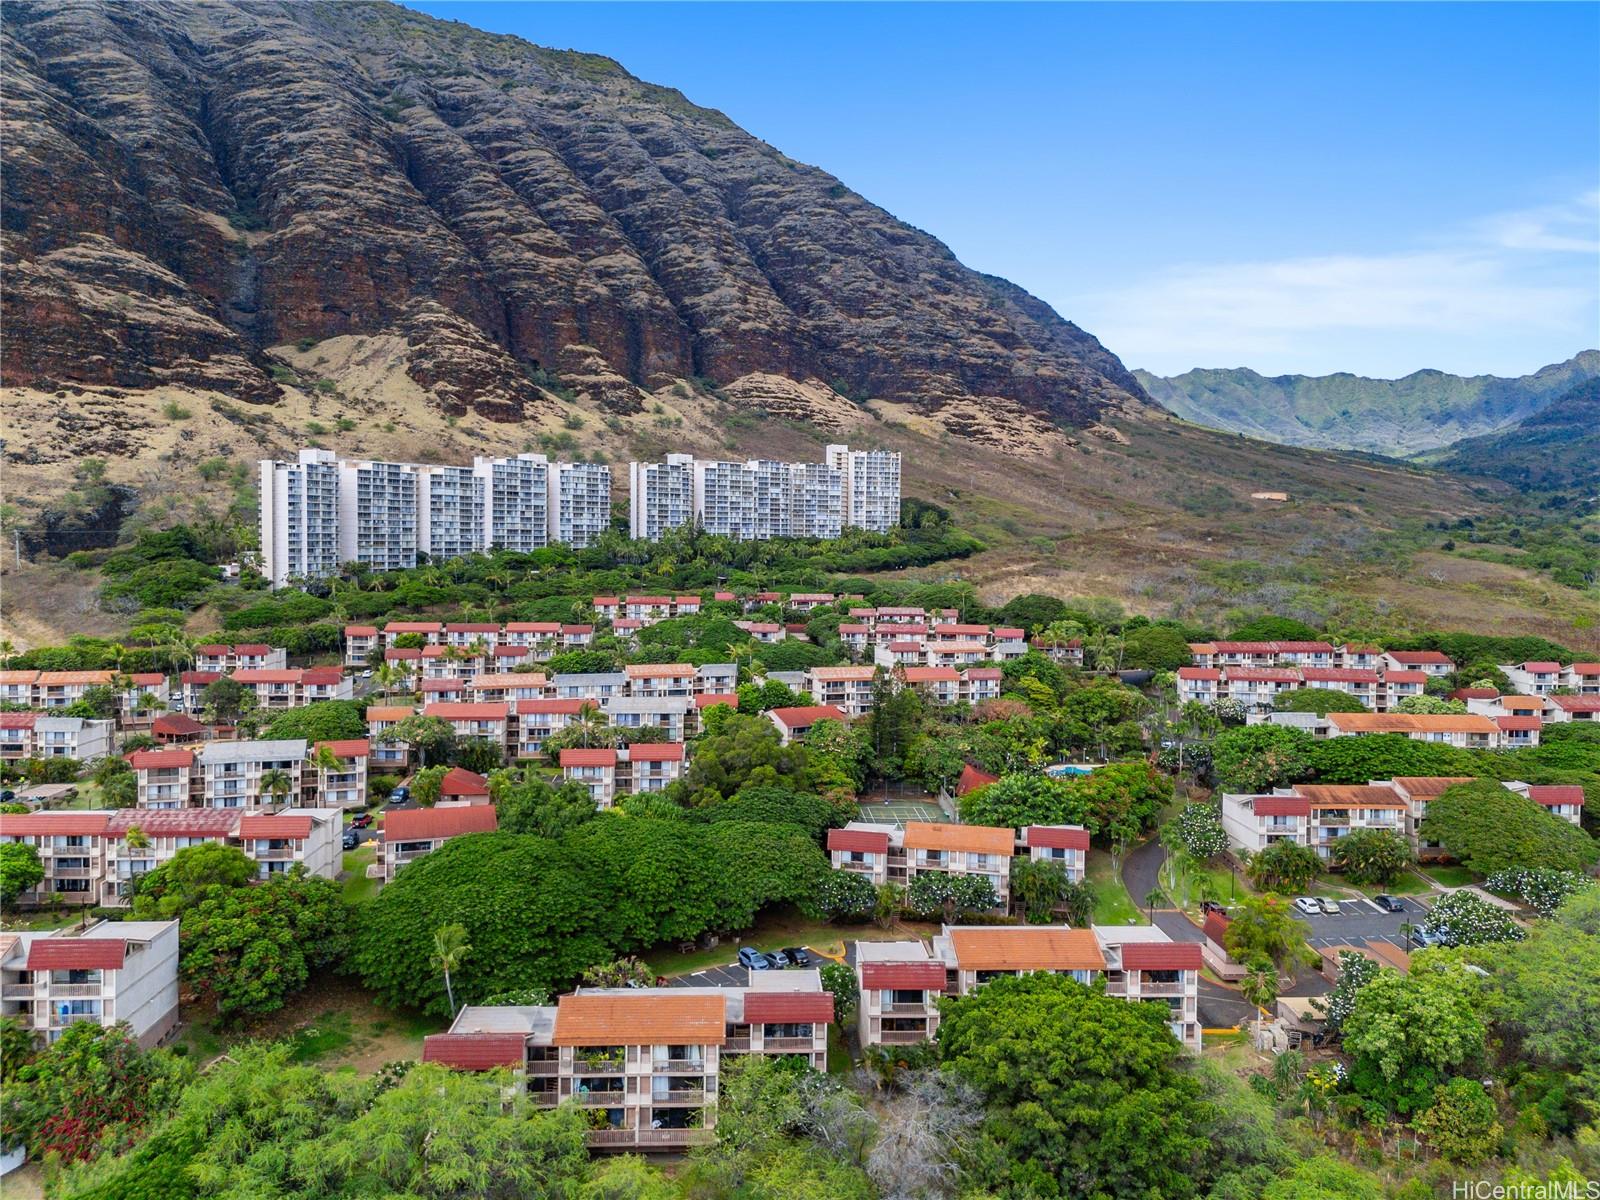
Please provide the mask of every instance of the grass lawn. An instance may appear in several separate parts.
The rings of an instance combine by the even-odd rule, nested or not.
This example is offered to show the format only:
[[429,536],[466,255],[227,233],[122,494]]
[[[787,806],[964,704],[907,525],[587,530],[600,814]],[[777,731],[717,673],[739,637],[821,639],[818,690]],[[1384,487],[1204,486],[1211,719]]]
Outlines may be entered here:
[[853,1066],[850,1048],[847,1038],[838,1024],[829,1025],[828,1045],[827,1074],[840,1075],[847,1074]]
[[1420,869],[1426,875],[1445,887],[1461,887],[1481,882],[1482,877],[1461,865],[1431,865]]
[[292,1061],[334,1067],[351,1067],[366,1074],[391,1061],[419,1058],[424,1035],[445,1029],[445,1018],[387,1008],[352,980],[329,975],[312,983],[304,992],[290,998],[285,1008],[256,1022],[222,1029],[214,1019],[200,1018],[198,1008],[187,1008],[177,1044],[199,1064],[204,1064],[238,1043],[253,1040],[282,1040],[288,1044]]
[[[1203,896],[1202,882],[1208,882],[1215,898],[1222,904],[1230,904],[1253,893],[1246,878],[1222,866],[1203,866],[1188,873],[1188,902],[1191,909],[1197,912]],[[1165,875],[1173,860],[1169,858],[1163,869],[1163,884],[1173,902],[1178,903],[1180,896]]]
[[54,910],[43,909],[9,913],[0,924],[0,930],[11,932],[39,932],[59,929],[78,922],[82,919],[82,913],[77,907]]
[[754,927],[738,936],[725,938],[719,946],[680,953],[674,946],[661,946],[641,956],[657,975],[677,976],[709,967],[733,963],[740,946],[749,945],[768,952],[791,946],[803,946],[826,957],[843,960],[846,941],[903,940],[936,932],[937,926],[918,923],[899,923],[886,930],[870,922],[857,925],[835,925],[808,919],[792,906],[781,906],[760,914]]
[[1110,856],[1092,849],[1088,856],[1086,878],[1094,892],[1095,899],[1092,920],[1094,924],[1120,925],[1149,923],[1143,912],[1128,894],[1119,873],[1114,870]]
[[347,876],[342,885],[345,901],[352,903],[360,903],[374,898],[380,888],[380,881],[366,877],[366,867],[374,861],[376,843],[368,842],[353,851],[342,853],[342,868]]
[[1383,894],[1398,895],[1424,894],[1430,890],[1428,883],[1413,872],[1408,871],[1393,882],[1387,885],[1353,883],[1340,873],[1328,872],[1318,876],[1313,894],[1327,893],[1337,895],[1353,891],[1367,897]]

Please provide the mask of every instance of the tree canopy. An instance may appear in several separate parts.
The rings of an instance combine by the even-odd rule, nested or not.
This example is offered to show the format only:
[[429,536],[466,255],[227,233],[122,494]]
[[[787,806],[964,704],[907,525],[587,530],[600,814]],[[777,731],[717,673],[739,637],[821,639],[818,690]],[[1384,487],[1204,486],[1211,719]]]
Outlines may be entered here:
[[1429,802],[1418,836],[1441,844],[1448,853],[1470,869],[1485,874],[1518,866],[1556,870],[1586,870],[1600,858],[1600,845],[1582,829],[1555,816],[1534,801],[1511,791],[1491,780],[1482,779],[1448,788],[1443,794]]

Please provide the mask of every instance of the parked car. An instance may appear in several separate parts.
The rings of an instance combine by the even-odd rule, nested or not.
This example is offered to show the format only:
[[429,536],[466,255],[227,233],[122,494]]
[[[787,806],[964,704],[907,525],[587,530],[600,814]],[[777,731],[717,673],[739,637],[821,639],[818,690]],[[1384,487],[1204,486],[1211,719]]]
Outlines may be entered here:
[[398,804],[402,804],[410,800],[410,791],[408,785],[399,785],[393,789],[390,795],[390,802]]
[[1386,894],[1378,894],[1372,898],[1374,903],[1383,910],[1390,913],[1401,913],[1405,911],[1403,903],[1396,897]]
[[1422,947],[1434,947],[1444,945],[1444,935],[1421,926],[1413,927],[1409,938]]
[[1322,910],[1318,901],[1311,897],[1297,897],[1293,905],[1303,913],[1310,915],[1320,915]]
[[1331,898],[1323,897],[1318,900],[1320,911],[1326,915],[1340,915],[1342,911],[1340,907],[1339,902]]
[[0,792],[0,803],[9,803],[15,801],[16,795],[15,791],[10,789],[6,789]]
[[357,849],[360,844],[360,840],[358,832],[353,827],[345,830],[342,840],[343,849],[347,851]]
[[362,812],[353,817],[350,822],[351,829],[362,829],[366,828],[372,824],[374,819],[371,813],[366,812]]
[[813,960],[809,953],[802,947],[785,947],[783,953],[792,965],[799,967],[809,967]]
[[773,958],[753,947],[741,947],[738,952],[738,961],[741,966],[753,971],[769,970],[774,968]]
[[781,950],[774,952],[769,955],[772,965],[776,969],[784,969],[791,965],[791,960],[786,951]]
[[1222,916],[1227,916],[1227,907],[1219,902],[1206,900],[1202,902],[1200,907],[1203,914],[1208,914],[1215,913]]

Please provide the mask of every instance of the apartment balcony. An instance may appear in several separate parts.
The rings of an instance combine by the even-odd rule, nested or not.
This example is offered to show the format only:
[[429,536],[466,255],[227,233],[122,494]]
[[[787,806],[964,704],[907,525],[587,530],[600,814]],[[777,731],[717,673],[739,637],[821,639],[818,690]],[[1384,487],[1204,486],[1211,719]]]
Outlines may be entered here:
[[588,1075],[605,1074],[619,1074],[623,1073],[625,1065],[623,1057],[619,1054],[615,1060],[595,1058],[589,1059],[578,1056],[574,1057],[572,1070],[574,1074]]
[[528,1061],[525,1065],[525,1073],[530,1076],[546,1077],[559,1075],[560,1069],[560,1062],[555,1059],[540,1059]]
[[703,1059],[675,1058],[660,1058],[654,1060],[652,1064],[653,1071],[657,1073],[703,1073],[705,1069],[705,1063]]
[[727,1037],[722,1045],[723,1052],[749,1052],[751,1045],[751,1040],[749,1036]]
[[880,1015],[893,1017],[897,1016],[922,1017],[929,1015],[926,1004],[916,1003],[883,1003],[880,1008]]
[[676,1106],[689,1105],[699,1107],[707,1101],[707,1094],[703,1088],[688,1088],[686,1089],[672,1089],[650,1092],[650,1099],[652,1106]]
[[[1145,982],[1139,985],[1138,996],[1142,999],[1161,997],[1182,997],[1187,993],[1183,983]],[[1106,994],[1110,994],[1109,985]]]
[[7,1000],[32,1000],[36,996],[35,983],[7,983],[0,987],[0,999]]
[[417,850],[401,852],[387,852],[386,857],[387,861],[395,866],[401,866],[423,857],[432,852],[431,848],[427,850]]
[[529,1089],[528,1094],[529,1098],[536,1105],[542,1107],[556,1107],[562,1100],[560,1093],[554,1089]]
[[816,1048],[812,1037],[765,1037],[763,1041],[763,1050],[770,1052],[788,1053],[793,1052],[801,1052],[810,1053]]
[[700,1128],[696,1129],[614,1129],[589,1131],[586,1136],[588,1145],[596,1147],[684,1148],[711,1144],[716,1139],[713,1130]]
[[52,1012],[50,1016],[50,1028],[55,1029],[63,1029],[72,1024],[79,1022],[87,1022],[102,1023],[102,1014],[90,1013],[68,1013],[64,1014]]
[[839,869],[866,874],[875,873],[878,869],[877,864],[865,862],[854,862],[846,860],[838,864]]
[[296,851],[291,848],[279,848],[253,852],[250,856],[257,861],[287,861],[295,859]]
[[891,1045],[905,1045],[914,1044],[929,1040],[929,1034],[925,1031],[909,1030],[892,1030],[881,1032],[878,1039],[882,1044]]
[[72,868],[56,867],[46,873],[51,877],[57,879],[87,879],[95,877],[99,874],[97,869],[90,867]]
[[51,983],[48,987],[48,998],[52,1000],[78,998],[99,998],[103,995],[104,987],[103,983],[89,983],[73,984]]
[[622,1107],[627,1103],[628,1095],[622,1088],[612,1090],[608,1089],[573,1090],[572,1097],[579,1105],[587,1107]]

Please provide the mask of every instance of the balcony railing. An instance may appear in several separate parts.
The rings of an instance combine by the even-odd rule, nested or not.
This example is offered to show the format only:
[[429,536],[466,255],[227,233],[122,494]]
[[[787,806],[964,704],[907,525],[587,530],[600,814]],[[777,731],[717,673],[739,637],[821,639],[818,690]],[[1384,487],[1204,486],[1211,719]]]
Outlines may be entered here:
[[8,983],[0,987],[0,999],[32,1000],[35,995],[35,984]]
[[49,983],[48,988],[48,996],[52,999],[91,998],[99,998],[103,993],[104,988],[102,983]]
[[887,1030],[880,1033],[879,1041],[884,1044],[893,1045],[900,1045],[913,1044],[928,1040],[928,1035],[926,1031],[908,1030]]
[[526,1062],[526,1073],[531,1076],[553,1076],[559,1074],[560,1063],[555,1059],[541,1059]]
[[622,1107],[626,1102],[627,1094],[622,1088],[612,1090],[573,1090],[572,1097],[579,1105],[602,1107]]
[[[1183,984],[1170,982],[1144,982],[1139,985],[1139,994],[1141,998],[1152,997],[1176,997],[1185,995],[1185,988]],[[1108,995],[1110,990],[1108,986]]]
[[764,1037],[763,1042],[763,1048],[768,1051],[787,1052],[811,1052],[814,1048],[814,1040],[809,1037]]
[[750,1050],[751,1040],[747,1035],[739,1037],[727,1037],[722,1046],[722,1050],[730,1052],[744,1052]]
[[624,1059],[619,1055],[616,1059],[604,1058],[585,1058],[581,1056],[574,1056],[573,1065],[573,1073],[578,1074],[621,1074],[624,1069]]
[[703,1058],[672,1058],[665,1057],[653,1059],[653,1070],[657,1072],[680,1073],[699,1073],[704,1071],[705,1063]]
[[50,1018],[50,1028],[64,1028],[71,1024],[84,1021],[99,1023],[102,1019],[102,1014],[90,1013],[64,1013],[52,1012]]
[[899,1003],[889,1002],[881,1005],[880,1014],[886,1016],[900,1016],[925,1017],[928,1013],[928,1009],[925,1003]]
[[595,1146],[685,1147],[709,1144],[715,1139],[714,1131],[706,1129],[608,1129],[589,1131],[587,1135],[588,1145]]
[[705,1103],[706,1093],[702,1088],[693,1089],[670,1089],[650,1092],[651,1105],[701,1105]]

